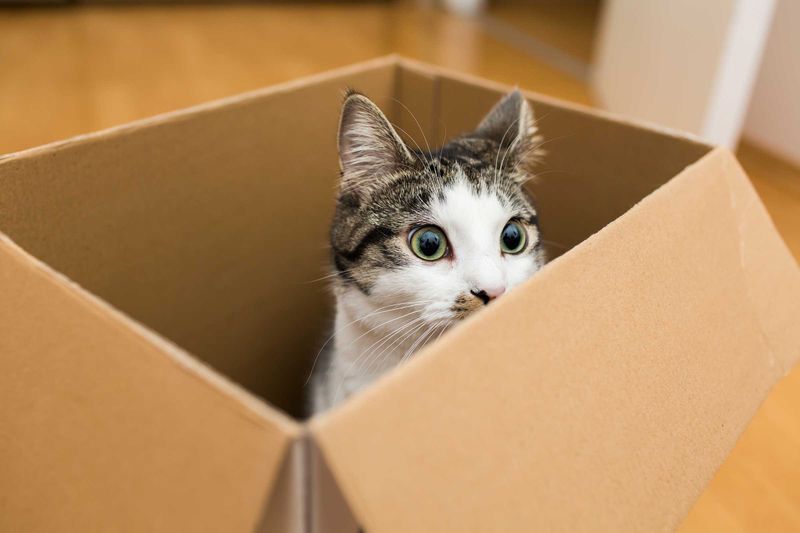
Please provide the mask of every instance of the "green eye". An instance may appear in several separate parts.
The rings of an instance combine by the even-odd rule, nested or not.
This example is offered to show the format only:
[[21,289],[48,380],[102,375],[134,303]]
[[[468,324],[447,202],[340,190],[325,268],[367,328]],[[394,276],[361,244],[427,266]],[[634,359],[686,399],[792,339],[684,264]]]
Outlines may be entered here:
[[433,226],[423,226],[413,231],[410,238],[410,246],[415,255],[424,260],[429,261],[435,261],[444,257],[447,251],[447,240],[443,231],[437,227]]
[[501,245],[501,249],[504,253],[511,254],[516,254],[521,252],[525,247],[527,240],[526,232],[520,224],[514,221],[511,221],[507,223],[502,232],[500,241]]

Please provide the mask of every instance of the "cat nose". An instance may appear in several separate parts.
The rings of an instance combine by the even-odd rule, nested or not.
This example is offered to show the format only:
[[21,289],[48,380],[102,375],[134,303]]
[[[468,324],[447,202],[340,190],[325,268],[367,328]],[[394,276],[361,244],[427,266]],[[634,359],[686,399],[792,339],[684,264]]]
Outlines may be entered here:
[[482,290],[472,290],[470,291],[473,295],[477,297],[486,305],[492,300],[502,295],[505,291],[505,287],[499,287],[495,288],[492,288],[488,290],[480,289]]

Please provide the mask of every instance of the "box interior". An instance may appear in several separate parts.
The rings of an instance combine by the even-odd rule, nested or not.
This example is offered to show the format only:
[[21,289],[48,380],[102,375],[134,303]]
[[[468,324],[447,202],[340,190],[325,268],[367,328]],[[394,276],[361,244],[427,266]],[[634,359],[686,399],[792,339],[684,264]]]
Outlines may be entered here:
[[[352,86],[375,100],[413,143],[434,148],[444,139],[473,128],[505,90],[499,87],[398,62],[282,86],[9,157],[0,162],[0,230],[34,256],[287,413],[300,417],[306,378],[319,348],[330,333],[331,301],[324,278],[328,273],[327,233],[335,199],[338,174],[336,131],[343,90]],[[707,145],[613,121],[543,99],[531,99],[548,151],[538,179],[532,185],[550,258],[556,258],[627,211],[630,207],[709,151]]]

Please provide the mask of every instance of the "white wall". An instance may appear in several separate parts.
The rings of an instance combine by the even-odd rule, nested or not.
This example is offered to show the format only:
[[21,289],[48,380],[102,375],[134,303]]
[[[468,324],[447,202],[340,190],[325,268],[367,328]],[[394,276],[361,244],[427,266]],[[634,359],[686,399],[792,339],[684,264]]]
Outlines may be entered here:
[[679,0],[671,1],[631,0],[606,0],[598,35],[593,73],[593,84],[600,104],[613,111],[653,121],[670,127],[697,133],[702,129],[707,104],[732,11],[736,0]]
[[772,29],[769,36],[747,116],[744,131],[745,138],[784,158],[800,166],[800,0],[779,0],[775,13]]
[[713,142],[733,147],[738,140],[773,10],[774,0],[606,0],[598,35],[592,79],[592,84],[600,104],[610,110],[697,134]]

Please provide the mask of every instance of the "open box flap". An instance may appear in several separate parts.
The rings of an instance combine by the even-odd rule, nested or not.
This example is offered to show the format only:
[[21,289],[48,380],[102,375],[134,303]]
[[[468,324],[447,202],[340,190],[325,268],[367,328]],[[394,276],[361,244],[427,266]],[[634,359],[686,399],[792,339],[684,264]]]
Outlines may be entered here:
[[[311,357],[319,347],[319,337],[327,326],[330,295],[323,280],[329,259],[327,240],[337,177],[336,128],[345,87],[356,86],[371,94],[382,107],[391,109],[397,65],[391,56],[16,154],[0,160],[0,229],[26,251],[91,292],[283,411],[298,416]],[[288,229],[305,239],[296,239],[291,250],[286,249]]]
[[308,453],[309,477],[309,524],[308,533],[358,533],[362,531],[357,523],[349,505],[327,463],[313,440],[309,439]]
[[720,149],[717,159],[722,169],[720,173],[728,180],[731,208],[736,212],[740,242],[740,259],[751,303],[761,325],[765,339],[776,360],[786,374],[800,359],[800,277],[797,264],[773,224],[767,211],[735,157],[727,151]]
[[75,530],[199,530],[252,530],[266,504],[289,443],[301,431],[297,424],[217,375],[192,358],[29,256],[0,234],[0,419],[4,422],[0,435],[0,493],[0,531],[58,530],[68,526]]
[[302,435],[298,435],[292,443],[273,488],[272,494],[254,531],[258,533],[309,533],[309,522],[307,506],[308,498],[307,494],[309,477],[308,472],[308,434],[304,431]]
[[344,405],[311,421],[311,430],[358,519],[370,533],[421,531],[670,530],[676,527],[734,444],[774,382],[794,363],[800,352],[800,289],[796,264],[775,231],[760,201],[729,154],[719,148],[701,159],[608,226],[549,265],[527,283],[446,336],[411,361]]
[[[584,240],[626,212],[639,201],[714,148],[689,135],[563,101],[532,92],[525,92],[534,112],[538,133],[544,138],[540,146],[545,153],[535,170],[536,177],[528,185],[537,205],[548,257],[555,257]],[[513,89],[509,86],[400,58],[396,87],[397,99],[407,105],[396,104],[392,119],[403,126],[400,131],[410,133],[415,147],[435,147],[445,140],[474,129],[483,117],[502,96]]]

